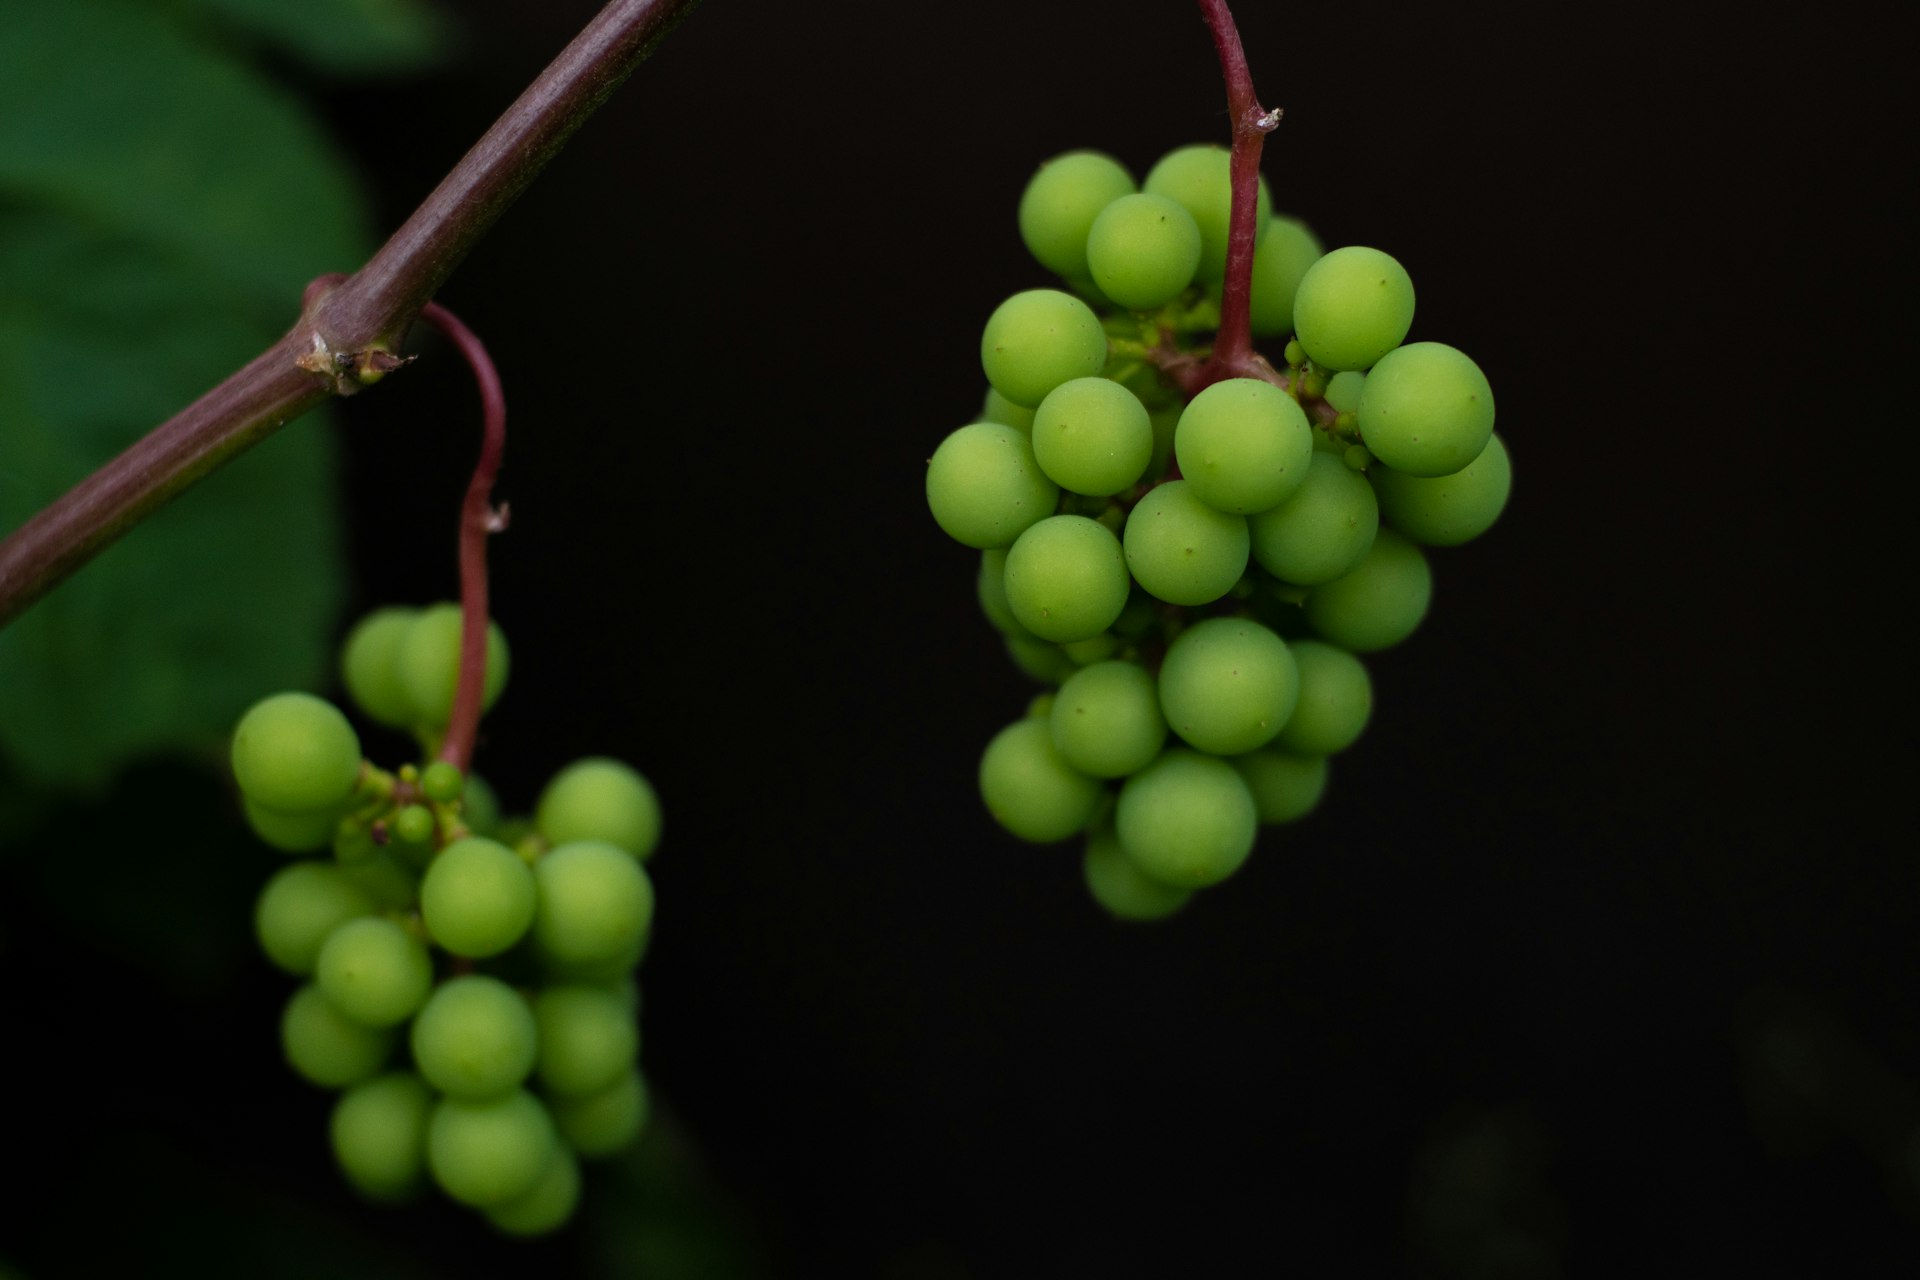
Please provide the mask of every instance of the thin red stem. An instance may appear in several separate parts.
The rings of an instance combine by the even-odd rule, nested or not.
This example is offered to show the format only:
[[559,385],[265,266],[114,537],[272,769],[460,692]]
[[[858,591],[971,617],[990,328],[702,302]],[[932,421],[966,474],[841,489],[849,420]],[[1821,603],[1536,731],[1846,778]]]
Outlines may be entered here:
[[1232,198],[1220,326],[1212,354],[1202,369],[1200,386],[1229,377],[1265,376],[1260,370],[1265,363],[1252,348],[1250,321],[1251,274],[1255,247],[1259,166],[1265,135],[1277,126],[1281,112],[1264,110],[1258,101],[1237,28],[1225,0],[1196,0],[1212,33],[1226,86],[1232,129],[1230,164]]
[[462,505],[458,537],[462,616],[461,648],[455,700],[440,757],[466,772],[470,769],[482,707],[486,672],[489,611],[486,557],[488,535],[505,527],[506,511],[492,507],[492,492],[504,452],[506,409],[502,385],[496,368],[479,338],[446,307],[431,301],[420,312],[420,319],[437,328],[454,343],[474,373],[482,399],[483,431],[480,453]]

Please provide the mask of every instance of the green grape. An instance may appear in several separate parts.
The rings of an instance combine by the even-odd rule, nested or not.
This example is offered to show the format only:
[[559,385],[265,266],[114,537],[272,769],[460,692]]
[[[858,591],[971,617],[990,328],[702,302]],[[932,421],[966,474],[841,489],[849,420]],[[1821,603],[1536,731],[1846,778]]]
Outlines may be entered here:
[[1269,509],[1288,498],[1303,482],[1313,450],[1313,433],[1300,406],[1287,393],[1269,383],[1253,378],[1233,378],[1214,383],[1190,400],[1176,428],[1175,453],[1182,475],[1203,502],[1221,511],[1245,515]]
[[544,988],[532,1001],[539,1045],[535,1071],[540,1083],[552,1094],[575,1096],[596,1093],[609,1087],[634,1066],[640,1044],[634,1014],[622,995],[601,987],[585,985],[557,985]]
[[1290,646],[1299,676],[1299,693],[1294,712],[1270,745],[1298,756],[1325,757],[1346,749],[1361,735],[1371,714],[1373,699],[1371,682],[1364,665],[1348,652],[1320,642],[1302,639]]
[[1147,876],[1123,852],[1117,834],[1111,826],[1102,826],[1089,833],[1082,864],[1083,876],[1090,894],[1108,913],[1121,920],[1144,921],[1164,918],[1184,906],[1191,896],[1191,890],[1171,887]]
[[273,848],[290,853],[314,852],[332,845],[340,817],[340,811],[332,808],[308,813],[281,813],[260,807],[250,796],[242,794],[243,812],[249,827],[257,837]]
[[1368,450],[1386,466],[1413,477],[1434,477],[1458,473],[1479,456],[1492,433],[1495,410],[1491,389],[1483,373],[1469,357],[1444,343],[1419,342],[1397,348],[1380,358],[1367,379],[1356,414]]
[[390,606],[374,610],[357,622],[344,640],[341,652],[341,675],[351,699],[369,718],[388,727],[404,729],[412,727],[415,712],[411,698],[399,677],[397,656],[403,637],[420,613],[416,608]]
[[[1178,148],[1161,158],[1149,172],[1141,187],[1144,191],[1167,197],[1184,206],[1194,218],[1201,235],[1202,251],[1196,277],[1206,282],[1224,277],[1231,212],[1231,178],[1229,150],[1214,145],[1198,144]],[[1264,176],[1258,182],[1254,223],[1257,237],[1265,237],[1271,214],[1271,198]]]
[[1434,478],[1412,477],[1384,466],[1368,474],[1383,516],[1393,527],[1413,541],[1430,546],[1454,546],[1474,539],[1491,527],[1505,507],[1511,487],[1511,460],[1501,438],[1493,433],[1480,455],[1461,472]]
[[301,986],[285,1005],[281,1025],[282,1048],[291,1067],[309,1081],[324,1088],[344,1088],[374,1076],[383,1067],[396,1037],[389,1027],[375,1027],[359,1022],[337,1009],[313,983]]
[[1120,542],[1106,527],[1084,516],[1056,515],[1040,521],[1022,533],[1008,552],[1005,573],[1006,598],[1015,618],[1034,636],[1059,643],[1094,637],[1112,625],[1126,603],[1130,581]]
[[1411,280],[1397,260],[1378,250],[1357,245],[1336,249],[1317,260],[1302,277],[1294,302],[1294,320],[1299,342],[1315,364],[1330,370],[1360,370],[1369,368],[1401,343],[1410,327],[1416,301]]
[[420,921],[426,925],[426,935],[456,956],[466,956],[472,960],[501,954],[526,934],[534,922],[534,873],[507,845],[471,834],[467,839],[451,842],[433,858],[420,881]]
[[417,890],[417,880],[412,870],[391,853],[376,847],[363,859],[350,863],[343,860],[338,864],[345,875],[374,901],[376,908],[393,911],[405,910],[412,904]]
[[458,766],[447,760],[435,760],[422,771],[420,782],[422,792],[432,801],[443,804],[450,804],[460,799],[465,788],[465,778]]
[[1357,410],[1366,380],[1366,374],[1358,371],[1342,371],[1334,374],[1328,381],[1323,396],[1327,404],[1341,414],[1354,414]]
[[1056,700],[1056,694],[1049,692],[1044,692],[1035,696],[1029,701],[1026,713],[1028,717],[1034,718],[1045,719],[1051,715],[1052,708]]
[[994,627],[1007,636],[1028,636],[1026,630],[1018,622],[1006,600],[1004,577],[1006,554],[1005,549],[990,549],[982,552],[980,565],[976,580],[976,595],[983,612]]
[[497,797],[490,786],[479,775],[470,775],[466,780],[461,803],[460,818],[472,834],[491,837],[498,833],[501,822],[501,811]]
[[[423,609],[400,639],[395,652],[395,670],[411,704],[415,725],[444,726],[450,721],[458,680],[463,621],[461,605],[443,602]],[[506,641],[497,623],[488,622],[481,710],[493,707],[508,680],[510,660]]]
[[1016,667],[1034,681],[1044,684],[1057,684],[1069,677],[1076,668],[1058,645],[1027,634],[1018,635],[1009,634],[1003,637],[1008,654]]
[[511,987],[491,976],[471,974],[450,979],[435,990],[415,1019],[411,1029],[411,1047],[417,1070],[432,1086],[451,1097],[472,1100],[496,1098],[518,1088],[531,1072],[536,1058],[537,1040],[534,1018],[526,1000]]
[[1266,744],[1281,730],[1294,710],[1300,686],[1296,665],[1286,643],[1265,626],[1246,618],[1213,618],[1191,625],[1168,648],[1159,673],[1160,699],[1170,729],[1193,747],[1219,755],[1243,754]]
[[1123,784],[1115,812],[1115,826],[1122,851],[1146,877],[1178,889],[1203,888],[1223,880],[1243,865],[1252,848],[1257,830],[1256,806],[1244,781],[1231,765],[1217,757],[1177,748],[1169,750]]
[[550,1233],[566,1223],[577,1207],[581,1189],[581,1178],[576,1156],[564,1146],[557,1143],[546,1168],[531,1189],[520,1197],[485,1210],[488,1220],[496,1228],[510,1235],[529,1237]]
[[1101,152],[1083,150],[1064,153],[1045,162],[1027,185],[1019,202],[1018,221],[1022,241],[1042,266],[1066,278],[1081,279],[1089,275],[1087,255],[1088,234],[1097,216],[1110,202],[1137,190],[1133,178],[1119,162]]
[[944,439],[929,461],[926,479],[926,495],[932,515],[943,531],[964,545],[982,550],[1008,547],[1028,527],[1054,512],[1060,492],[1039,466],[1027,434],[1000,423],[974,423],[960,428]]
[[1084,829],[1096,814],[1105,791],[1096,780],[1071,768],[1054,745],[1049,720],[1027,717],[1004,728],[989,741],[979,765],[978,784],[984,805],[997,822],[1014,836],[1035,843],[1049,843],[1066,839]]
[[415,1073],[404,1071],[380,1075],[356,1085],[344,1092],[334,1106],[330,1122],[330,1141],[337,1163],[349,1182],[364,1195],[377,1200],[401,1200],[413,1194],[421,1184],[425,1166],[426,1134],[432,1103],[430,1091]]
[[652,855],[661,835],[661,809],[653,787],[643,775],[621,761],[605,757],[589,757],[570,764],[549,782],[536,804],[535,827],[550,844],[557,845],[582,840],[597,840],[616,845],[642,860]]
[[979,420],[1007,425],[1025,433],[1030,430],[1035,412],[1034,408],[1017,405],[989,386]]
[[557,1138],[552,1117],[540,1101],[522,1089],[489,1099],[445,1098],[434,1108],[427,1131],[427,1164],[435,1180],[452,1199],[482,1209],[508,1204],[532,1192],[556,1154]]
[[579,841],[552,848],[534,867],[538,896],[532,933],[545,954],[562,963],[591,964],[618,956],[645,942],[655,908],[652,884],[637,860],[615,845],[594,841]]
[[1280,504],[1249,519],[1252,557],[1263,569],[1286,582],[1308,587],[1333,580],[1351,571],[1369,552],[1379,525],[1379,509],[1373,486],[1330,453],[1314,452],[1309,460],[1304,481],[1296,492]]
[[647,939],[643,936],[619,952],[589,961],[567,961],[542,951],[536,951],[544,973],[551,982],[604,986],[611,986],[630,981],[646,950]]
[[393,836],[404,845],[424,845],[431,841],[437,829],[432,811],[425,806],[415,804],[403,807],[395,816],[392,826]]
[[1158,755],[1168,732],[1153,677],[1135,662],[1103,661],[1085,667],[1066,680],[1053,700],[1049,720],[1051,739],[1064,762],[1075,771],[1097,778],[1118,778],[1138,771]]
[[554,1120],[562,1137],[579,1155],[590,1158],[610,1156],[627,1148],[644,1128],[650,1113],[650,1099],[644,1078],[634,1069],[608,1088],[594,1094],[580,1097],[558,1097],[551,1100]]
[[336,1010],[369,1026],[390,1027],[412,1016],[425,1001],[432,984],[432,964],[424,944],[393,920],[368,916],[345,921],[330,934],[320,950],[315,969],[316,984]]
[[1256,337],[1276,337],[1292,333],[1294,299],[1300,280],[1306,271],[1324,252],[1317,238],[1302,221],[1282,215],[1274,215],[1268,219],[1266,233],[1256,249],[1251,276],[1250,312],[1251,330]]
[[1223,512],[1202,502],[1188,480],[1164,482],[1148,492],[1135,506],[1125,526],[1124,553],[1129,571],[1146,594],[1175,605],[1201,605],[1223,597],[1245,573],[1249,553],[1249,532],[1247,519]]
[[1373,461],[1372,455],[1364,446],[1355,444],[1342,451],[1342,463],[1355,473],[1364,473],[1368,471]]
[[1374,652],[1394,646],[1409,637],[1426,615],[1432,592],[1431,569],[1418,547],[1389,528],[1380,529],[1367,556],[1348,574],[1312,589],[1303,604],[1307,620],[1320,635],[1337,646],[1358,653]]
[[1093,222],[1084,251],[1093,281],[1118,306],[1142,310],[1157,308],[1176,298],[1189,286],[1200,263],[1202,248],[1201,229],[1186,208],[1167,196],[1145,193],[1121,196],[1108,204]]
[[1245,782],[1254,800],[1259,821],[1264,824],[1281,824],[1295,821],[1307,815],[1317,806],[1324,793],[1328,775],[1328,763],[1324,757],[1302,757],[1269,748],[1233,758],[1231,763]]
[[240,788],[259,808],[286,815],[311,814],[334,811],[344,804],[355,786],[362,764],[359,739],[343,714],[329,703],[306,693],[289,692],[270,696],[247,710],[236,727],[231,744],[231,765]]
[[991,385],[1015,405],[1037,406],[1052,389],[1073,378],[1100,374],[1107,357],[1107,340],[1098,318],[1085,302],[1059,290],[1028,290],[1008,298],[991,314],[983,333],[981,347],[982,366]]
[[1062,488],[1082,495],[1107,496],[1129,488],[1138,480],[1150,460],[1154,437],[1148,411],[1135,395],[1121,385],[1101,376],[1069,380],[1049,393],[1036,410],[1031,432],[1033,455],[1044,473]]
[[319,861],[301,861],[282,868],[266,884],[255,906],[255,933],[263,951],[275,966],[295,976],[312,974],[324,941],[340,924],[356,917],[370,915],[376,910],[373,898],[335,865]]
[[1061,645],[1062,652],[1068,660],[1078,667],[1083,667],[1109,659],[1119,650],[1120,644],[1119,638],[1109,631],[1082,640],[1069,642]]

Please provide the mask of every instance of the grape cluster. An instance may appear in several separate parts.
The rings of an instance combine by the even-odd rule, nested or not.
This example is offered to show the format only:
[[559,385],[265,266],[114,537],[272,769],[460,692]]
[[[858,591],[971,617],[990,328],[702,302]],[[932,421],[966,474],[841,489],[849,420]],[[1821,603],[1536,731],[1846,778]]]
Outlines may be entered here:
[[[407,1199],[429,1180],[512,1235],[544,1234],[570,1218],[581,1190],[578,1158],[610,1155],[629,1146],[646,1122],[649,1095],[638,1069],[638,992],[633,976],[649,935],[655,895],[642,864],[659,842],[661,816],[655,793],[642,774],[612,759],[588,758],[566,767],[547,784],[530,819],[504,820],[487,785],[443,759],[384,772],[363,759],[355,728],[335,705],[303,692],[269,696],[245,713],[232,736],[232,766],[253,831],[278,850],[326,855],[293,861],[271,876],[256,905],[256,937],[273,964],[302,981],[281,1016],[282,1047],[293,1070],[316,1085],[340,1091],[329,1126],[333,1153],[348,1182],[373,1200]],[[356,705],[372,720],[418,733],[429,760],[451,712],[459,652],[460,610],[442,606],[377,610],[352,630],[343,649],[343,677]],[[497,627],[490,631],[486,702],[504,686],[507,650]]]
[[1264,180],[1259,184],[1249,320],[1253,336],[1285,341],[1284,367],[1255,359],[1249,376],[1198,378],[1220,324],[1231,190],[1226,149],[1192,145],[1163,156],[1139,186],[1117,160],[1092,150],[1062,154],[1040,168],[1019,201],[1019,232],[1036,259],[1069,286],[1015,293],[989,316],[980,347],[989,390],[980,420],[953,431],[930,458],[925,491],[936,523],[980,556],[977,598],[1020,669],[1055,689],[987,744],[978,779],[987,810],[1013,835],[1038,843],[1085,835],[1084,878],[1095,900],[1119,918],[1158,919],[1240,868],[1261,825],[1295,821],[1319,804],[1331,757],[1354,743],[1370,718],[1374,691],[1361,655],[1398,645],[1423,621],[1432,591],[1426,547],[1463,544],[1492,526],[1509,496],[1510,468],[1487,380],[1469,357],[1442,342],[1405,342],[1414,314],[1413,283],[1394,257],[1361,245],[1325,252],[1303,222],[1273,213]]

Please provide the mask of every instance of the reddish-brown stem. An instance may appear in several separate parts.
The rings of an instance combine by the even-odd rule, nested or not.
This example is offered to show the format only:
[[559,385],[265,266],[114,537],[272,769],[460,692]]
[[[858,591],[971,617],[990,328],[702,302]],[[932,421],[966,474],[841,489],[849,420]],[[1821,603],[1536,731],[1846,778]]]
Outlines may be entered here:
[[0,540],[0,627],[4,625],[140,521],[213,469],[329,397],[357,390],[366,374],[386,371],[389,351],[466,255],[573,133],[698,0],[611,0],[511,106],[365,266],[351,276],[315,282],[292,330],[261,355]]
[[462,506],[458,536],[462,623],[458,676],[450,723],[439,756],[465,772],[470,769],[482,708],[486,670],[489,611],[486,555],[488,535],[505,528],[506,510],[493,508],[491,497],[505,445],[506,402],[498,373],[480,338],[443,305],[430,302],[420,311],[420,319],[438,329],[454,343],[473,372],[482,400],[483,429],[481,448]]
[[1268,377],[1273,371],[1252,349],[1250,322],[1251,276],[1255,246],[1259,165],[1265,135],[1277,126],[1281,112],[1263,110],[1258,101],[1238,31],[1225,0],[1198,0],[1198,5],[1212,33],[1226,86],[1232,130],[1230,165],[1232,199],[1220,325],[1212,353],[1200,371],[1194,392],[1218,380],[1233,377]]

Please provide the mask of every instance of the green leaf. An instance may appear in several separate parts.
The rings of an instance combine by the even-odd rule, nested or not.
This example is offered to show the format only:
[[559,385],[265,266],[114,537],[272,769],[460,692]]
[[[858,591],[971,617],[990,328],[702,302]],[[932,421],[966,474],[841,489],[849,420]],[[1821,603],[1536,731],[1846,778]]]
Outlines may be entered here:
[[[0,532],[10,529],[268,345],[294,317],[304,282],[325,270],[353,267],[364,257],[363,217],[345,166],[298,105],[227,52],[189,38],[149,5],[116,0],[28,0],[10,7],[0,50]],[[285,687],[315,687],[329,677],[329,643],[342,591],[332,441],[318,416],[295,424],[187,492],[0,633],[0,752],[22,784],[100,787],[134,756],[187,749],[213,756],[238,714],[254,699]]]
[[435,61],[445,48],[450,27],[440,13],[414,0],[191,0],[197,6],[322,71],[335,75],[356,74],[382,75],[421,69]]

